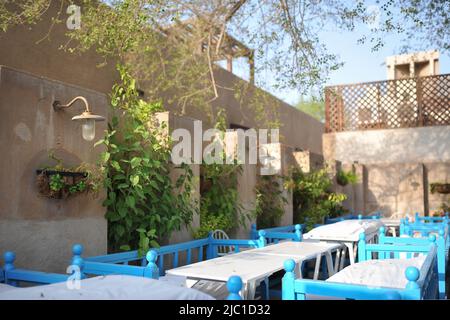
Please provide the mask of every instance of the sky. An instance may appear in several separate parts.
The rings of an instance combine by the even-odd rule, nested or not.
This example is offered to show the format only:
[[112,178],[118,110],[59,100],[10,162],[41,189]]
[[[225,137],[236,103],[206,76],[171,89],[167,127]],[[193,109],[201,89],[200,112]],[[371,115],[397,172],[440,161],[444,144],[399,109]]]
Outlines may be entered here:
[[[387,56],[400,54],[401,40],[400,35],[391,35],[384,38],[386,45],[373,53],[371,43],[361,44],[357,44],[362,35],[370,35],[370,26],[362,23],[356,26],[355,32],[345,31],[335,31],[331,25],[325,26],[319,34],[319,38],[327,47],[330,53],[338,55],[344,64],[339,70],[333,71],[329,74],[329,79],[325,84],[330,85],[386,80],[387,76],[386,67],[384,63]],[[295,105],[300,99],[300,94],[295,90],[288,90],[276,91],[272,89],[268,91],[282,100],[290,104]],[[247,60],[233,61],[233,73],[247,80],[249,79]],[[449,53],[440,52],[440,74],[450,73],[450,58]],[[270,74],[264,74],[260,73],[256,75],[259,81],[265,81],[270,84],[274,76]],[[368,10],[375,8],[380,15],[384,13],[368,0]],[[432,47],[428,48],[424,48],[425,51],[437,49]],[[226,64],[223,62],[219,64],[225,67]]]
[[[387,77],[386,67],[384,63],[387,56],[399,54],[400,40],[398,36],[391,36],[388,40],[383,48],[372,53],[370,44],[358,44],[359,34],[348,32],[343,33],[333,32],[322,32],[320,37],[324,43],[326,43],[330,51],[340,56],[340,60],[344,62],[344,66],[330,74],[330,80],[327,81],[327,85],[331,85],[385,80]],[[295,91],[290,90],[282,92],[271,92],[276,96],[290,104],[294,104],[299,101],[300,95]],[[440,52],[440,74],[450,73],[450,58],[448,53]],[[436,48],[428,48],[428,50],[432,50]]]

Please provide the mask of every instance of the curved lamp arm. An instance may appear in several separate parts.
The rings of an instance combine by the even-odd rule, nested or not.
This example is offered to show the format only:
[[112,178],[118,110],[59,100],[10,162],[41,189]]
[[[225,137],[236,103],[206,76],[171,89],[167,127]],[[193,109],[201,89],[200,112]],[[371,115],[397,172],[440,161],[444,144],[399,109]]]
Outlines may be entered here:
[[67,108],[71,107],[77,100],[80,100],[84,102],[86,110],[85,108],[86,113],[87,112],[90,112],[89,105],[87,99],[81,96],[77,96],[68,103],[66,105],[62,105],[59,101],[54,101],[53,106],[54,110],[56,111]]

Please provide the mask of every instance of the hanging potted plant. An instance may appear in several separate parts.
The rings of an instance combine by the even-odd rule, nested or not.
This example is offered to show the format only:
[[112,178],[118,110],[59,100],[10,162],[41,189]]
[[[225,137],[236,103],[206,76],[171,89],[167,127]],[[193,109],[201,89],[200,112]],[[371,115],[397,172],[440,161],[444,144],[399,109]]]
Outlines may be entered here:
[[336,180],[339,185],[344,186],[345,186],[349,184],[355,184],[358,182],[358,178],[356,174],[354,172],[350,171],[339,170],[336,175]]
[[430,189],[431,193],[449,194],[450,192],[450,183],[431,183],[430,185]]
[[36,170],[37,177],[36,180],[38,192],[41,196],[56,199],[63,199],[83,193],[88,192],[97,192],[102,180],[98,172],[87,164],[81,164],[80,166],[68,168],[64,167],[61,160],[56,158],[52,153],[49,157],[58,163],[54,166],[48,166]]

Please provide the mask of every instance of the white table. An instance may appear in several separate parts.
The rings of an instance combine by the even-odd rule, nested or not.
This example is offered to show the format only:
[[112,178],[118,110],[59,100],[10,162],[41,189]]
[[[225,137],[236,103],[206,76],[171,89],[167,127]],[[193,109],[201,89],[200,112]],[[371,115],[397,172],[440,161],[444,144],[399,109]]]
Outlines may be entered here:
[[197,281],[202,279],[214,281],[226,282],[231,275],[239,275],[243,282],[242,294],[244,299],[254,299],[256,286],[267,277],[283,269],[284,262],[288,259],[293,259],[299,266],[296,270],[297,275],[301,277],[300,262],[308,260],[317,259],[316,263],[314,276],[317,280],[321,257],[325,256],[327,260],[328,271],[330,276],[335,273],[331,256],[332,252],[340,249],[341,245],[335,243],[313,242],[284,242],[270,245],[263,248],[253,249],[208,260],[165,271],[169,275],[183,276],[186,277],[186,285],[191,288]]
[[[367,243],[371,243],[374,242],[378,234],[378,229],[384,225],[380,219],[367,220],[363,219],[364,220],[346,220],[318,227],[312,230],[304,235],[304,241],[316,240],[328,243],[340,243],[346,247],[349,255],[350,264],[354,264],[357,251],[357,245],[359,241],[359,234],[364,231]],[[342,259],[340,268],[344,267],[343,266],[344,259]]]
[[399,229],[400,223],[400,219],[382,218],[381,217],[381,222],[388,228],[393,237],[397,237],[397,230]]

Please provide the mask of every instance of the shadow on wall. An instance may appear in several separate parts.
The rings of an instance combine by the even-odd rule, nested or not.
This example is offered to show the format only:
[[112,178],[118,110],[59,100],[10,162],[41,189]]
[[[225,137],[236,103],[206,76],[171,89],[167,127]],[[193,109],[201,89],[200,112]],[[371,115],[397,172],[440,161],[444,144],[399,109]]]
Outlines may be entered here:
[[366,206],[367,210],[372,211],[383,207],[383,211],[387,216],[396,215],[394,216],[409,214],[416,212],[424,212],[424,195],[423,176],[424,172],[422,164],[391,164],[389,165],[367,165],[365,169],[367,173]]

